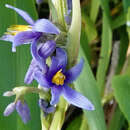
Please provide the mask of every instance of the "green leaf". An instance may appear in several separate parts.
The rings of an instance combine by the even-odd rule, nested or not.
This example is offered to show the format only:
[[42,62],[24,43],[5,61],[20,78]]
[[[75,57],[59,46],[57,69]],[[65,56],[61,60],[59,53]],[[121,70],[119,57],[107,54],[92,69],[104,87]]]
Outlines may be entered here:
[[114,130],[121,130],[121,129],[125,122],[125,119],[123,115],[118,106],[117,106],[116,110],[115,110],[111,120],[110,121],[109,125],[108,130],[113,130],[114,127]]
[[[24,45],[20,47],[17,48],[17,52],[12,54],[11,49],[11,43],[0,41],[1,42],[0,51],[0,57],[1,61],[0,62],[0,72],[1,70],[0,84],[1,88],[0,89],[1,94],[0,101],[2,105],[0,107],[0,114],[1,112],[0,121],[0,129],[3,130],[29,130],[33,130],[40,129],[40,118],[39,109],[37,103],[37,97],[34,95],[29,95],[25,98],[28,100],[26,100],[28,104],[31,111],[31,122],[30,120],[28,124],[24,125],[20,118],[16,112],[15,112],[11,115],[8,117],[3,117],[2,114],[6,106],[11,102],[13,102],[15,97],[8,98],[4,97],[2,97],[2,93],[6,91],[10,90],[14,87],[20,85],[24,85],[24,77],[31,59],[30,50],[29,46],[28,45]],[[2,35],[10,25],[15,24],[27,24],[21,17],[16,14],[13,10],[5,8],[5,4],[10,4],[16,7],[24,10],[28,12],[32,18],[36,19],[37,17],[34,0],[9,0],[5,0],[7,1],[0,0],[1,4],[0,5],[0,15],[1,19],[0,24],[0,35]]]
[[68,125],[66,129],[67,130],[80,130],[80,127],[82,119],[82,115],[78,115],[80,116],[75,116],[77,117],[73,119]]
[[124,11],[127,12],[128,8],[130,5],[130,0],[123,0],[123,3]]
[[82,121],[81,125],[80,130],[89,130],[87,122],[85,115],[85,113],[82,118],[83,118]]
[[104,84],[106,76],[106,74],[108,67],[110,57],[111,53],[112,39],[112,31],[110,25],[107,20],[105,13],[103,15],[103,27],[102,38],[101,49],[99,63],[98,65],[96,79],[97,77],[97,82],[99,89],[100,94],[102,95],[104,90]]
[[98,15],[100,5],[100,1],[98,0],[99,1],[95,0],[92,0],[91,3],[90,16],[90,18],[93,22],[94,24]]
[[116,29],[120,27],[121,26],[126,24],[126,15],[123,11],[121,14],[120,12],[120,15],[115,18],[112,22],[111,25],[112,23],[112,29]]
[[119,76],[115,76],[112,81],[112,87],[114,90],[114,95],[116,99],[117,103],[118,102],[120,109],[123,113],[125,117],[128,121],[130,124],[130,109],[129,111],[130,107],[130,103],[129,105],[130,97],[130,76],[128,75],[123,75]]
[[97,31],[95,26],[92,20],[87,16],[83,13],[82,14],[82,22],[84,27],[84,31],[85,31],[87,37],[88,43],[90,43],[94,40],[96,39],[97,35]]
[[100,100],[101,102],[97,87],[96,81],[93,75],[90,67],[86,58],[85,53],[84,53],[82,48],[80,48],[79,54],[79,58],[83,57],[85,62],[83,70],[80,76],[75,82],[74,85],[75,83],[75,88],[79,91],[85,96],[94,104],[95,108],[95,110],[93,111],[83,111],[85,112],[85,116],[86,116],[89,127],[90,130],[106,130],[105,122],[104,117],[103,111],[101,105]]
[[119,58],[116,72],[117,73],[119,74],[120,73],[122,69],[126,59],[126,55],[128,47],[129,42],[128,35],[126,31],[126,27],[124,26],[118,29],[118,30],[120,37],[120,43],[119,54]]

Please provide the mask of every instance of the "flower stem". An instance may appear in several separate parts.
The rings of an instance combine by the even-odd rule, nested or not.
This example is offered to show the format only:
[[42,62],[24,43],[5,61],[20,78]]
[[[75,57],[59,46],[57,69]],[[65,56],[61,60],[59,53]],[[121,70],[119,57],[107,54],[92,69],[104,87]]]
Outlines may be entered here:
[[56,9],[58,18],[58,22],[62,27],[66,32],[66,24],[64,16],[66,14],[67,10],[66,1],[64,0],[55,0],[53,3]]
[[68,59],[69,67],[73,66],[76,62],[78,54],[78,53],[80,42],[81,26],[81,13],[80,4],[80,0],[72,0],[72,22],[69,30],[68,37],[68,45],[67,49],[68,55]]
[[61,130],[65,117],[65,113],[67,109],[68,105],[68,104],[65,100],[65,99],[61,97],[60,100],[59,104],[58,105],[55,113],[53,119],[49,130]]
[[49,122],[47,121],[43,115],[42,109],[41,111],[41,120],[42,130],[49,130],[49,126],[50,126]]

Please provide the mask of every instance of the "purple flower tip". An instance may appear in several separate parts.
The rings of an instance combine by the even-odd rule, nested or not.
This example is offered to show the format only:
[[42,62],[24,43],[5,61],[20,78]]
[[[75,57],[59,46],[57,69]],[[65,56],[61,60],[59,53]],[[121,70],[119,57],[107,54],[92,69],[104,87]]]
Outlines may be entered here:
[[5,115],[3,116],[9,116],[15,109],[15,103],[13,102],[9,104],[6,108],[3,114]]
[[27,104],[25,103],[27,102],[22,103],[19,99],[16,104],[16,109],[18,113],[22,119],[24,123],[27,123],[30,119],[30,111]]

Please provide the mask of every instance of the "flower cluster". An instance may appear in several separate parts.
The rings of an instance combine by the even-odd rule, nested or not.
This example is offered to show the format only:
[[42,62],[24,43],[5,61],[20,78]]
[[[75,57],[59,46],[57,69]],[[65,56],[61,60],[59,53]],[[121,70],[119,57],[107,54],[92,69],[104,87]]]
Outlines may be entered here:
[[[66,50],[58,46],[58,48],[55,39],[55,35],[59,35],[60,34],[60,30],[50,21],[46,19],[40,19],[34,22],[34,21],[26,12],[14,7],[10,5],[6,5],[6,7],[14,10],[20,15],[27,21],[29,25],[15,25],[11,26],[8,28],[6,33],[1,38],[1,40],[10,41],[12,42],[12,50],[16,52],[16,46],[20,46],[19,45],[31,43],[31,48],[32,60],[29,67],[25,77],[24,81],[26,84],[30,84],[35,79],[42,88],[42,91],[47,90],[46,93],[47,93],[51,92],[51,96],[49,101],[45,99],[39,99],[39,105],[42,110],[43,110],[45,115],[55,111],[55,107],[57,103],[58,104],[60,96],[63,96],[68,102],[69,103],[86,110],[94,110],[94,107],[92,103],[85,97],[78,92],[69,87],[69,84],[73,83],[73,81],[77,79],[81,72],[83,67],[84,61],[82,58],[79,63],[68,70],[67,69],[67,55]],[[9,115],[16,109],[18,113],[21,117],[24,123],[26,123],[30,118],[30,114],[29,109],[26,103],[23,99],[21,101],[20,93],[19,95],[17,94],[21,91],[19,89],[19,92],[15,91],[16,97],[16,101],[8,105],[4,112],[4,115],[7,116]],[[48,58],[50,59],[50,64],[46,63]],[[23,98],[23,92],[25,91],[22,91],[22,96]],[[6,92],[5,96],[8,95]]]

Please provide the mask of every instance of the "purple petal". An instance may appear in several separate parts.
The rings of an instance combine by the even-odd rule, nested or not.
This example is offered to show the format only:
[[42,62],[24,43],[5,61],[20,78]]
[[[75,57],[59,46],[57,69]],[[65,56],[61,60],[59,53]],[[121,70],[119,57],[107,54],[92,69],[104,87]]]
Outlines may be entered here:
[[[29,67],[25,76],[24,81],[26,84],[29,84],[33,81],[34,77],[34,72],[38,70],[37,62],[33,59],[31,62],[30,66]],[[40,68],[39,67],[39,69],[40,69]]]
[[10,103],[6,108],[4,111],[4,116],[9,116],[15,109],[15,103],[13,102],[14,103]]
[[56,45],[55,41],[51,40],[49,41],[48,41],[42,45],[38,51],[38,53],[41,57],[46,58],[48,57],[55,51]]
[[5,6],[8,8],[15,10],[19,15],[23,17],[23,19],[29,23],[31,25],[35,24],[34,23],[33,19],[30,17],[28,13],[20,9],[14,7],[10,5],[6,4]]
[[24,102],[23,104],[19,99],[16,104],[16,109],[18,113],[22,119],[24,123],[27,123],[30,119],[30,111],[27,104]]
[[24,31],[22,32],[21,32],[15,35],[14,37],[13,46],[15,47],[20,45],[23,44],[32,42],[33,39],[37,37],[38,34],[31,31]]
[[63,95],[64,97],[69,103],[74,105],[80,108],[82,108],[88,110],[94,110],[95,109],[93,104],[85,97],[79,93],[67,86],[64,86],[63,89]]
[[37,20],[34,25],[33,28],[34,31],[47,33],[52,34],[59,34],[60,32],[60,30],[53,24],[48,20],[46,19],[39,19],[41,20]]
[[43,0],[36,0],[36,3],[39,5],[43,3]]
[[83,68],[84,62],[84,61],[82,58],[80,61],[80,63],[79,63],[66,72],[65,76],[66,74],[66,78],[65,83],[72,83],[75,79],[76,81],[76,79],[80,74]]
[[41,86],[44,87],[50,88],[51,86],[49,85],[51,85],[47,80],[45,76],[42,72],[38,71],[34,73],[34,77]]
[[[8,34],[4,35],[0,38],[0,40],[12,42],[14,41],[14,36],[10,35],[6,35]],[[13,46],[13,43],[12,45],[12,52],[16,52],[16,47]]]
[[51,65],[49,69],[49,73],[47,74],[52,75],[55,73],[59,70],[62,69],[63,73],[64,72],[67,62],[67,56],[66,52],[62,49],[61,48],[57,48],[56,51],[56,56],[54,57],[52,57],[52,61]]
[[72,10],[72,0],[67,0],[67,2],[68,10]]
[[45,59],[40,57],[38,54],[37,45],[38,38],[34,39],[31,45],[31,53],[34,60],[37,61],[37,62],[40,67],[41,69],[42,67],[42,71],[45,73],[47,70],[47,66],[45,62]]
[[42,99],[39,99],[39,105],[41,109],[42,109],[44,113],[49,114],[47,113],[51,113],[55,111],[55,107],[53,106],[49,106],[49,103],[46,101]]
[[58,66],[62,66],[62,68],[65,68],[67,64],[67,55],[64,49],[58,48],[56,50],[56,57],[58,60]]
[[51,88],[51,92],[52,96],[51,99],[50,104],[53,105],[57,104],[59,101],[60,96],[62,92],[62,86],[54,86]]
[[70,25],[72,20],[71,16],[67,15],[63,16],[65,17],[65,20],[68,25]]
[[14,38],[14,36],[5,34],[5,36],[4,34],[1,38],[0,36],[0,40],[13,42]]
[[42,107],[43,111],[46,107],[47,109],[48,103],[48,102],[43,99],[39,99],[39,105],[41,109]]
[[46,113],[53,113],[55,111],[55,107],[53,106],[51,106],[47,108]]

